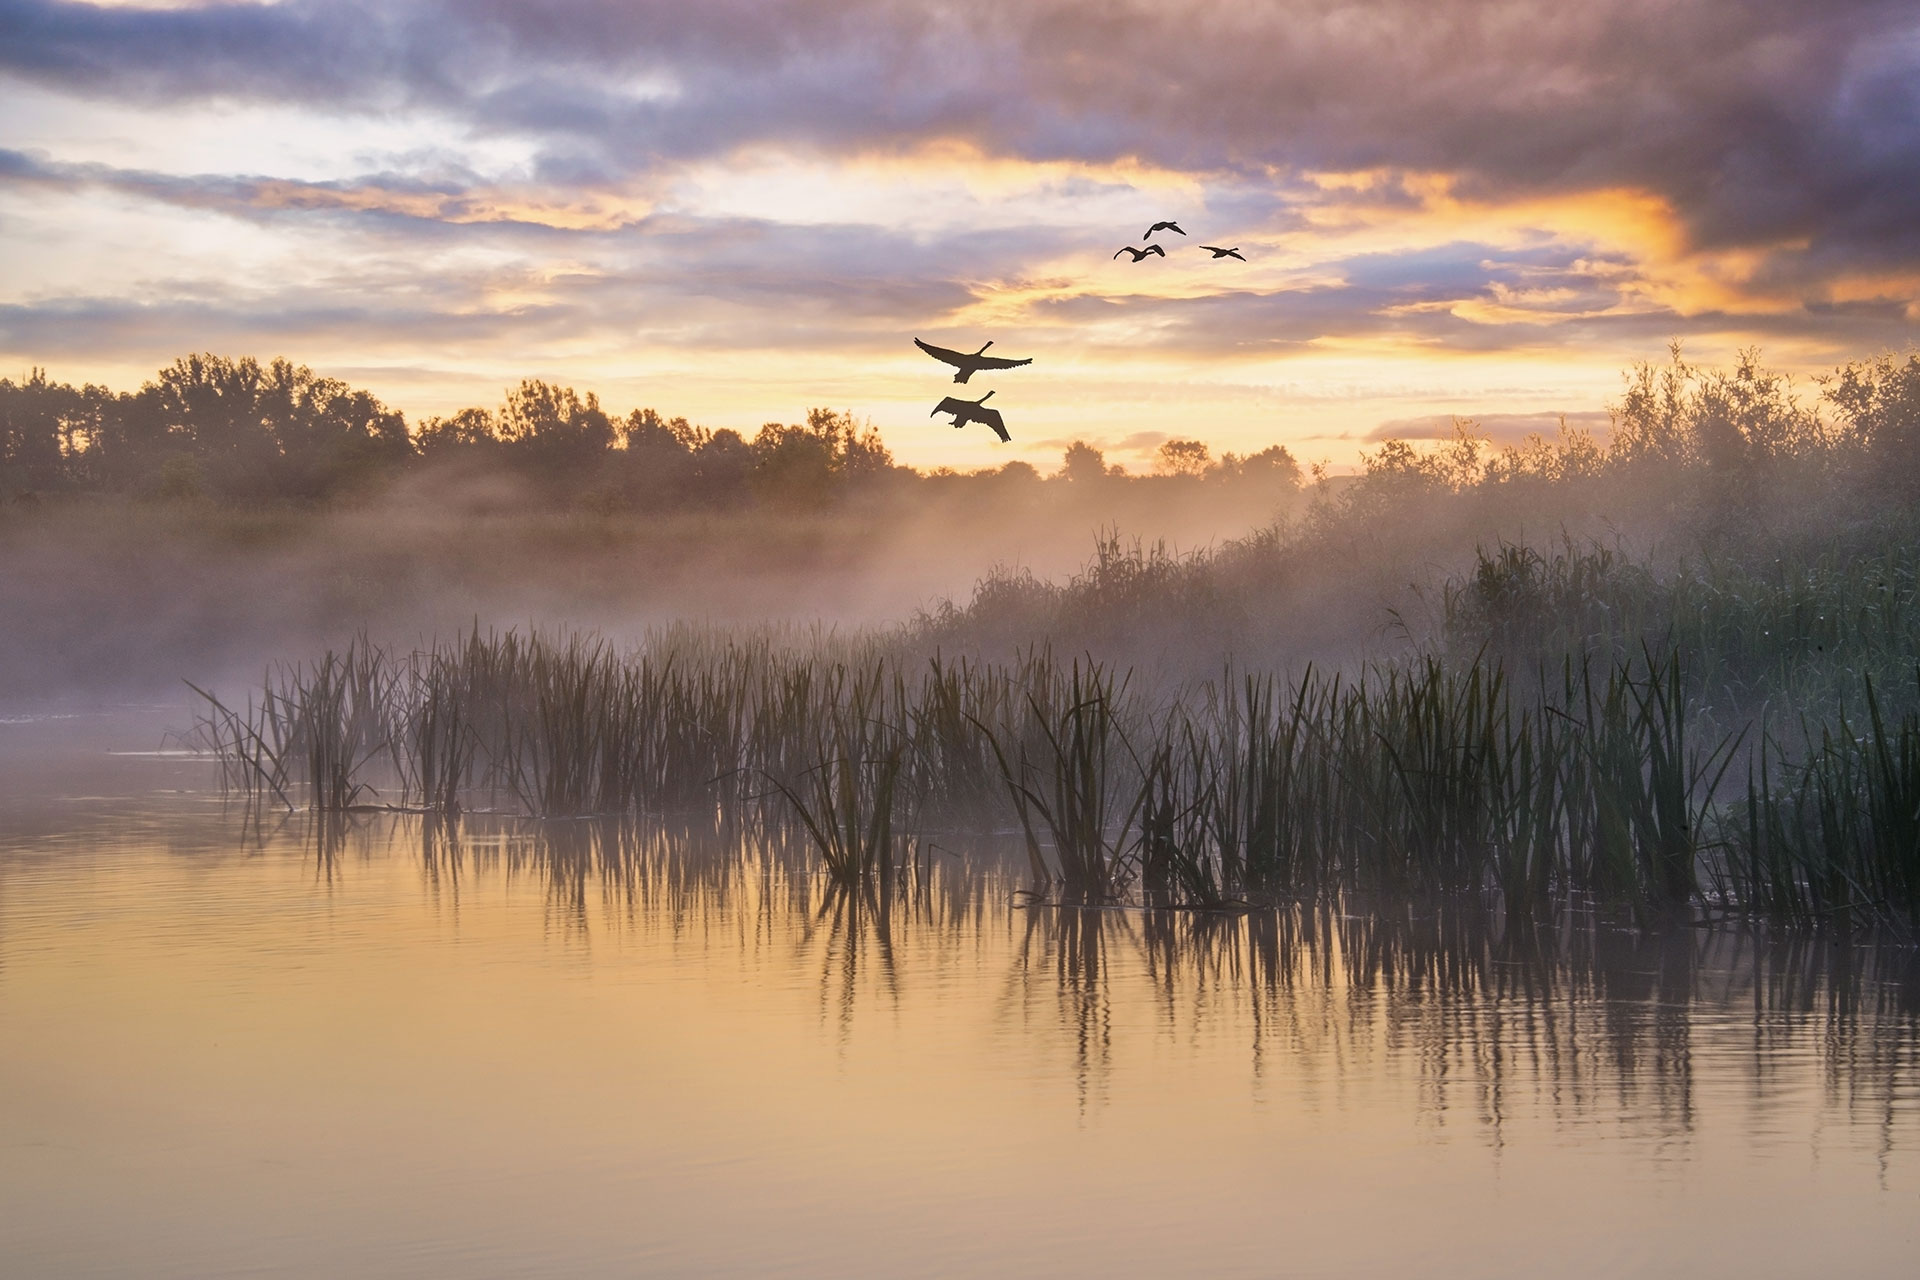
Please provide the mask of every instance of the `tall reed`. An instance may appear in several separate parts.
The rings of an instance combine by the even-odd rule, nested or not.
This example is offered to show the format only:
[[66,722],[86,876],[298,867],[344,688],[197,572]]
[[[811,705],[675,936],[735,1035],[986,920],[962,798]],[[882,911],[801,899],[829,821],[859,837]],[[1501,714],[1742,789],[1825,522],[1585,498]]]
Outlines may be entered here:
[[680,813],[764,831],[788,828],[815,849],[830,879],[845,884],[891,876],[908,844],[936,824],[961,833],[1014,823],[1035,880],[1097,902],[1139,891],[1158,902],[1213,908],[1262,897],[1490,895],[1519,918],[1581,896],[1643,912],[1705,907],[1809,921],[1915,920],[1920,898],[1920,712],[1895,713],[1869,681],[1863,723],[1804,724],[1797,752],[1760,734],[1741,805],[1725,781],[1743,738],[1698,731],[1688,675],[1674,650],[1646,646],[1632,660],[1583,658],[1516,684],[1498,658],[1426,658],[1347,673],[1233,674],[1180,689],[1150,689],[1095,661],[1032,648],[1003,663],[937,659],[915,667],[877,645],[827,640],[813,647],[678,631],[627,653],[591,636],[475,633],[405,658],[361,642],[302,667],[276,668],[256,695],[235,705],[207,696],[200,729],[232,788],[258,801],[333,811],[379,802],[449,817],[497,804],[543,819]]

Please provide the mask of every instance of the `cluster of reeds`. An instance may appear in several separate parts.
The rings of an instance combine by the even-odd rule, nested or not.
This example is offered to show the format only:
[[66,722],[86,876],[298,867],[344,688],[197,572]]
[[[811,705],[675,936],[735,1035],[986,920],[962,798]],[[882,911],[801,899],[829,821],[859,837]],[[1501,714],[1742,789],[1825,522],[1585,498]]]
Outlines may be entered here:
[[801,780],[790,782],[775,776],[770,782],[788,800],[835,883],[858,884],[871,876],[887,882],[894,866],[896,808],[910,740],[902,726],[906,701],[903,679],[877,662],[871,669],[828,668],[827,678],[832,687],[823,700],[811,764]]
[[1603,546],[1563,541],[1547,549],[1504,543],[1478,550],[1474,567],[1441,588],[1441,631],[1451,651],[1461,656],[1487,651],[1512,660],[1539,654],[1585,653],[1625,660],[1649,644],[1687,654],[1688,696],[1725,722],[1739,723],[1771,706],[1855,707],[1868,676],[1885,685],[1901,676],[1913,658],[1913,637],[1920,632],[1920,553],[1910,541],[1890,537],[1881,547],[1828,546],[1811,553],[1791,548],[1756,565],[1727,555],[1690,559],[1664,572]]
[[304,792],[315,809],[338,812],[351,808],[370,790],[361,777],[368,766],[381,758],[403,768],[408,756],[395,732],[394,713],[404,703],[403,672],[385,652],[359,644],[338,655],[331,652],[310,666],[270,671],[256,703],[250,699],[242,708],[231,708],[193,685],[208,706],[198,726],[204,743],[219,755],[227,786],[295,808],[294,794]]
[[917,837],[942,829],[981,832],[1011,818],[1022,834],[1035,880],[1079,898],[1110,901],[1137,892],[1160,904],[1218,908],[1265,896],[1497,894],[1509,916],[1525,917],[1576,894],[1647,911],[1703,904],[1803,918],[1832,917],[1840,905],[1912,921],[1920,904],[1920,717],[1889,718],[1870,691],[1869,734],[1810,729],[1805,759],[1789,766],[1763,741],[1740,824],[1723,786],[1740,737],[1697,738],[1685,674],[1672,651],[1644,650],[1630,661],[1576,662],[1517,681],[1492,657],[1459,664],[1435,657],[1348,674],[1229,675],[1180,690],[1148,691],[1101,663],[1034,648],[1008,664],[939,660],[916,667],[876,646],[791,647],[756,638],[672,634],[630,653],[588,636],[480,635],[404,657],[365,645],[271,674],[260,697],[236,709],[209,698],[202,732],[224,761],[229,784],[254,797],[336,811],[376,801],[450,817],[483,801],[538,818],[701,812],[744,824],[783,825],[813,846],[832,880],[850,885],[890,877]]
[[1810,923],[1891,917],[1911,924],[1920,920],[1920,711],[1892,718],[1870,680],[1865,692],[1866,724],[1857,728],[1843,713],[1833,725],[1801,724],[1801,751],[1788,759],[1770,735],[1763,735],[1749,779],[1745,804],[1729,822],[1727,856],[1715,866],[1721,895],[1776,917]]
[[1455,668],[1431,657],[1403,667],[1370,669],[1357,678],[1305,676],[1282,697],[1271,677],[1245,677],[1237,699],[1210,694],[1197,714],[1178,706],[1164,713],[1142,772],[1140,869],[1150,888],[1173,888],[1186,900],[1204,904],[1256,893],[1312,895],[1328,891],[1399,896],[1498,890],[1510,914],[1529,914],[1555,894],[1583,893],[1636,906],[1679,905],[1695,897],[1694,866],[1709,850],[1703,823],[1732,744],[1700,748],[1688,741],[1678,661],[1649,656],[1602,672],[1569,663],[1556,683],[1517,697],[1503,669],[1488,661]]

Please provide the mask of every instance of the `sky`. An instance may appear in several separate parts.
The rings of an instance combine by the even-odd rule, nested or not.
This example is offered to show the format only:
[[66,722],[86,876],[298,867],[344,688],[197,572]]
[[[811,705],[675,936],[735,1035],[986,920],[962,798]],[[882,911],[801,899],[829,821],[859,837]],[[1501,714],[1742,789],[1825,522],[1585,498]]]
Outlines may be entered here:
[[[969,468],[1023,459],[1050,470],[1067,441],[1084,438],[1136,471],[1172,436],[1242,453],[1277,443],[1342,470],[1380,438],[1435,435],[1467,415],[1500,440],[1559,423],[1602,427],[1626,369],[1679,341],[1690,358],[1715,364],[1750,346],[1799,377],[1920,340],[1920,5],[1842,0],[1287,0],[787,0],[396,0],[95,4],[0,0],[0,377],[43,365],[53,378],[130,388],[187,351],[289,358],[373,391],[414,418],[498,401],[523,376],[593,389],[614,412],[643,406],[746,432],[823,405],[873,422],[901,462]],[[1035,361],[958,388],[913,337]],[[992,389],[1014,443],[928,417],[940,397]],[[1113,259],[1161,218],[1166,258]],[[1238,247],[1247,261],[1211,258],[1198,244]]]

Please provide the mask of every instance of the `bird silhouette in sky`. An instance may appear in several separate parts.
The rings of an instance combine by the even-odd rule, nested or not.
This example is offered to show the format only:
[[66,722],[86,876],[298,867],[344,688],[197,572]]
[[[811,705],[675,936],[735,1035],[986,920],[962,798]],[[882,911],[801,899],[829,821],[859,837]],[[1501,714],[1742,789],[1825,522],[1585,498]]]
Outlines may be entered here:
[[1157,232],[1164,230],[1170,230],[1184,236],[1188,234],[1174,221],[1161,221],[1155,223],[1148,229],[1143,238],[1149,239]]
[[1150,244],[1144,248],[1124,247],[1115,253],[1114,258],[1116,259],[1123,253],[1132,255],[1132,262],[1137,263],[1150,255],[1157,255],[1165,257],[1164,249],[1158,244]]
[[975,402],[954,397],[946,397],[931,411],[930,416],[945,412],[954,414],[954,427],[959,428],[970,422],[978,422],[988,427],[1004,442],[1010,442],[1011,437],[1005,428],[1002,416],[998,411],[984,407],[984,401],[995,393],[991,391]]
[[1232,248],[1222,248],[1213,246],[1201,245],[1199,247],[1210,252],[1215,260],[1227,257],[1231,257],[1245,262],[1246,260],[1236,247]]
[[1008,369],[1031,364],[1031,358],[1017,359],[983,356],[984,351],[994,344],[990,340],[974,353],[960,352],[929,344],[915,337],[914,341],[916,346],[935,359],[956,367],[958,371],[953,378],[953,382],[965,384],[973,373],[986,369]]

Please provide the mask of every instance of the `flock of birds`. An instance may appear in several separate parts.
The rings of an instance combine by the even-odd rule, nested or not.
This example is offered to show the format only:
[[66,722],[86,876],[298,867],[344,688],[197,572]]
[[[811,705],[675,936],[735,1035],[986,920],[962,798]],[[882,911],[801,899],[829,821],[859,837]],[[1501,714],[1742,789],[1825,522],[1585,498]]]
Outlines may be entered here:
[[[1151,242],[1153,236],[1160,231],[1171,231],[1184,236],[1188,234],[1173,221],[1160,221],[1150,227],[1143,238],[1147,243],[1142,247],[1124,246],[1113,255],[1116,260],[1123,254],[1131,255],[1131,261],[1137,263],[1149,256],[1166,257],[1164,246]],[[1226,248],[1208,245],[1198,245],[1200,249],[1209,252],[1214,260],[1230,257],[1246,262],[1238,247]]]
[[[1031,364],[1033,359],[1012,359],[984,355],[994,342],[990,341],[973,353],[957,351],[930,344],[916,337],[913,343],[932,358],[955,367],[954,383],[966,384],[975,372],[1008,369]],[[953,427],[960,428],[973,421],[987,426],[1004,442],[1012,440],[999,410],[985,408],[985,402],[995,393],[991,390],[975,401],[947,395],[928,415],[954,414]],[[1131,261],[1136,264],[1150,256],[1166,257],[1165,247],[1152,241],[1155,234],[1167,230],[1183,236],[1188,234],[1175,221],[1158,221],[1150,227],[1143,238],[1147,243],[1142,247],[1125,246],[1112,255],[1116,260],[1123,254],[1131,255]],[[1198,244],[1216,260],[1230,257],[1245,262],[1237,247],[1227,248]]]

